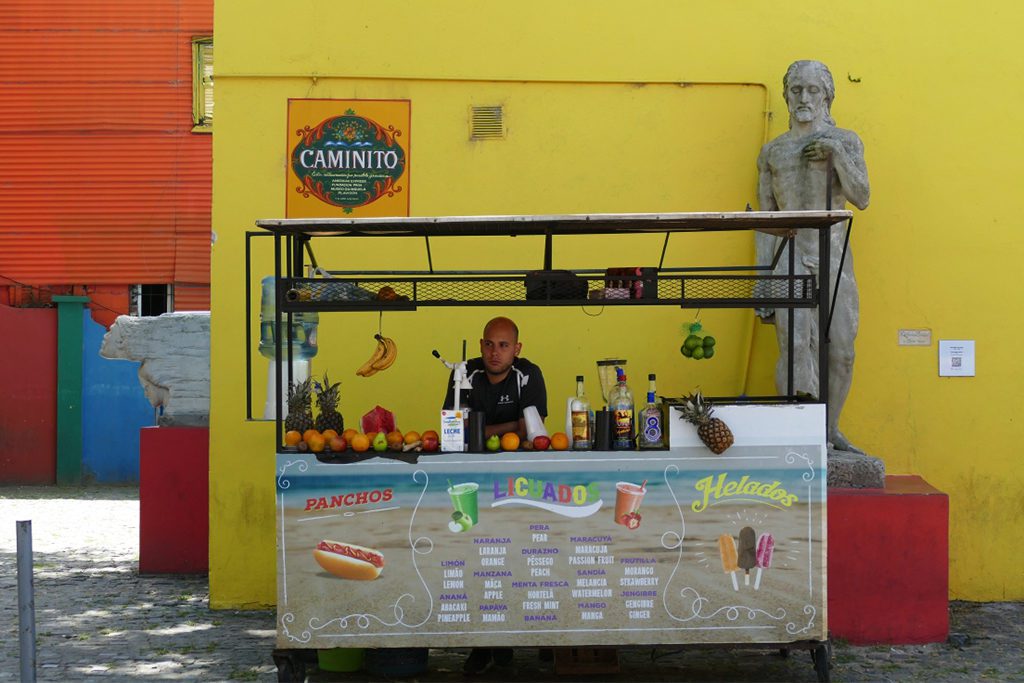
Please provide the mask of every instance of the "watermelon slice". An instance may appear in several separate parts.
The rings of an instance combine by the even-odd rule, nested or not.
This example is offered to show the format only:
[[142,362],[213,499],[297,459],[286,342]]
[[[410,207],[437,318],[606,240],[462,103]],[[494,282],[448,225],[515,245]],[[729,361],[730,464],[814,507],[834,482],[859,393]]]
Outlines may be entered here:
[[396,430],[396,425],[393,413],[377,405],[374,409],[363,415],[361,421],[362,430],[364,434],[375,432],[386,434]]

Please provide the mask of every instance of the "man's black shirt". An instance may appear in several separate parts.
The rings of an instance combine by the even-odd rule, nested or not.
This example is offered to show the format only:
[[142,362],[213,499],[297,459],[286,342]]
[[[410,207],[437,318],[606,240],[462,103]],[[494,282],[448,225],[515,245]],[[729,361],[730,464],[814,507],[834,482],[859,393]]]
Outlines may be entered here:
[[[482,358],[474,358],[467,361],[467,375],[473,387],[469,399],[469,409],[477,411],[484,411],[486,425],[518,421],[523,415],[523,411],[526,407],[535,406],[542,419],[547,417],[546,389],[540,367],[523,358],[516,358],[505,379],[497,384],[492,384],[488,378]],[[451,375],[444,403],[444,409],[450,409],[455,405]]]

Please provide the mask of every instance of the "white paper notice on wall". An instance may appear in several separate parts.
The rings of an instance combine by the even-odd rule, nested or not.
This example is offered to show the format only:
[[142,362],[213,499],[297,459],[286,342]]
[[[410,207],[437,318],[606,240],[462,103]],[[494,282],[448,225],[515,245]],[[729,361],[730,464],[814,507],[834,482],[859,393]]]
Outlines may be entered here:
[[898,345],[903,346],[931,346],[931,330],[927,328],[921,329],[898,329]]
[[975,340],[939,340],[939,376],[975,376]]

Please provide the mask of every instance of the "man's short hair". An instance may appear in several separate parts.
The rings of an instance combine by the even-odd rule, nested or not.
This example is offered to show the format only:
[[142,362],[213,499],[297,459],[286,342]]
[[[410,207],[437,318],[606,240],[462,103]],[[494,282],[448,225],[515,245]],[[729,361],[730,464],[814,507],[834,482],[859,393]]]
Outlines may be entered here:
[[484,336],[486,336],[487,330],[491,328],[492,325],[499,324],[507,324],[513,329],[515,341],[518,342],[519,330],[518,326],[510,319],[506,317],[500,316],[492,319],[485,324],[484,331]]

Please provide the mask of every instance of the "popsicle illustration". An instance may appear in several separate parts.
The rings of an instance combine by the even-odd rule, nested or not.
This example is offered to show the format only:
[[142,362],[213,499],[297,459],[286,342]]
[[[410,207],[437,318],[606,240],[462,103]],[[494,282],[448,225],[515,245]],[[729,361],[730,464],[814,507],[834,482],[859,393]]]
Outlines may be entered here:
[[757,571],[755,581],[755,590],[759,590],[759,586],[761,578],[762,569],[770,568],[774,549],[774,539],[772,533],[762,533],[758,539],[756,553]]
[[738,585],[735,572],[738,570],[737,559],[737,552],[735,540],[730,534],[722,534],[719,538],[720,555],[724,572],[730,574],[734,590],[738,591]]
[[749,580],[750,570],[757,566],[756,555],[756,534],[752,527],[747,526],[742,528],[739,533],[738,556],[738,567],[745,571],[744,580],[745,585],[749,585]]

